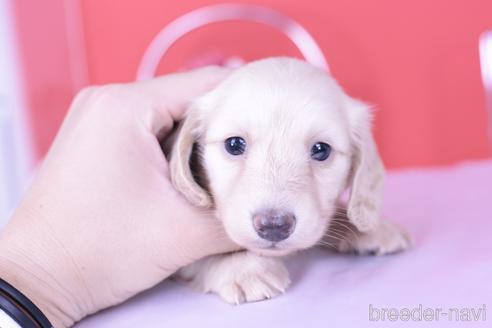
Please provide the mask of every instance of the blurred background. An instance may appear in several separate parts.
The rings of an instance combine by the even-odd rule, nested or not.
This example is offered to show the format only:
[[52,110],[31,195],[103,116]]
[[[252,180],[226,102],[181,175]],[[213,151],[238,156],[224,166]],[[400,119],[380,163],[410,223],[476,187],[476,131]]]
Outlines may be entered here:
[[[389,169],[444,166],[466,161],[490,158],[490,111],[487,98],[492,101],[492,34],[486,34],[492,27],[492,0],[421,0],[405,1],[383,0],[368,1],[348,0],[265,0],[243,1],[233,3],[259,6],[272,10],[302,26],[314,40],[326,59],[331,73],[351,95],[376,106],[375,135],[384,160]],[[36,166],[49,148],[74,95],[87,85],[134,81],[149,46],[160,32],[173,21],[201,7],[224,3],[222,1],[202,0],[167,1],[163,0],[0,0],[0,228],[18,200]],[[182,70],[206,64],[239,63],[264,57],[284,55],[302,58],[302,53],[288,36],[300,36],[289,25],[280,21],[278,29],[263,23],[231,20],[199,27],[172,44],[156,68],[158,74]]]

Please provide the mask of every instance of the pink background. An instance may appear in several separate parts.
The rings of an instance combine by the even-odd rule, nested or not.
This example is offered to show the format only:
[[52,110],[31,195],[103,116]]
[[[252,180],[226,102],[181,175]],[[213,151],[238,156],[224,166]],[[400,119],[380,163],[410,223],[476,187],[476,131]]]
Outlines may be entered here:
[[[461,160],[487,158],[490,152],[486,131],[485,99],[480,76],[478,41],[480,33],[492,28],[492,1],[426,0],[402,1],[386,0],[368,1],[346,0],[341,1],[281,0],[243,1],[238,2],[264,5],[286,14],[303,24],[319,43],[327,58],[333,74],[352,95],[375,104],[378,109],[376,119],[376,137],[386,164],[390,167],[427,166],[450,164]],[[73,1],[53,0],[49,1],[13,1],[21,49],[21,57],[37,159],[41,158],[48,148],[74,94],[82,87],[89,84],[132,81],[145,48],[162,27],[180,15],[204,5],[221,2],[200,0],[173,1],[151,0],[93,0]],[[300,55],[285,37],[269,28],[251,23],[235,23],[229,22],[206,27],[180,40],[161,64],[160,73],[181,69],[201,56],[238,54],[249,60],[274,55]]]

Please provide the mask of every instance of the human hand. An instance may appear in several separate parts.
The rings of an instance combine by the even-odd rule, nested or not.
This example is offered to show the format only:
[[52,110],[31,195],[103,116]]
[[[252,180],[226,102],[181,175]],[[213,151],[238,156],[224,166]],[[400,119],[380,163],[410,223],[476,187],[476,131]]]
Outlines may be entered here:
[[219,221],[207,213],[192,207],[175,191],[169,179],[168,165],[157,140],[170,131],[175,121],[182,118],[186,105],[190,100],[212,88],[227,75],[227,71],[213,66],[185,73],[170,75],[144,82],[96,87],[82,91],[73,102],[60,131],[25,197],[0,237],[0,276],[29,297],[47,316],[55,327],[67,327],[89,314],[124,301],[137,293],[153,286],[172,274],[179,268],[207,255],[235,250],[236,246],[226,236]]

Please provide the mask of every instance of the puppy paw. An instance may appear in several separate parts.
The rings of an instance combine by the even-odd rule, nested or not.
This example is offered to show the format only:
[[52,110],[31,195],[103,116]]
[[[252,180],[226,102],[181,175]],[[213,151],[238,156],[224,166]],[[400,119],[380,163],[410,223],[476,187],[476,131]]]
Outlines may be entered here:
[[362,255],[382,255],[396,253],[404,250],[410,247],[412,243],[410,235],[402,228],[396,224],[389,221],[383,220],[374,230],[363,233],[356,233],[352,232],[345,235],[344,239],[339,242],[337,249],[341,252],[350,252]]
[[225,301],[231,304],[236,304],[259,301],[272,298],[284,292],[290,283],[289,275],[285,266],[279,259],[262,257],[246,251],[227,255],[221,255],[209,257],[204,263],[200,264],[200,268],[193,268],[194,274],[190,274],[190,270],[186,271],[186,267],[182,273],[182,277],[188,275],[187,279],[190,285],[195,289],[205,293],[212,292],[217,294]]

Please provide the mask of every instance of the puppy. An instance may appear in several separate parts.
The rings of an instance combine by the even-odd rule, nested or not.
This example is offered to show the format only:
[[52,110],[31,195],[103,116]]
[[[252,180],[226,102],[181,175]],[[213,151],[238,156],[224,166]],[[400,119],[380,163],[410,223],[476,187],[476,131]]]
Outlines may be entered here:
[[[346,95],[334,79],[321,70],[299,60],[287,58],[270,58],[248,64],[236,70],[216,88],[193,103],[180,127],[170,155],[170,167],[173,184],[192,204],[213,210],[222,223],[228,236],[237,244],[244,247],[244,251],[207,257],[180,270],[177,275],[200,291],[217,293],[227,302],[235,304],[271,298],[285,291],[290,282],[288,273],[280,257],[319,244],[328,245],[344,252],[383,254],[400,251],[410,246],[407,234],[394,224],[381,219],[380,210],[381,206],[384,169],[371,133],[371,114],[367,105]],[[348,203],[343,206],[340,199],[346,189],[350,190]]]

